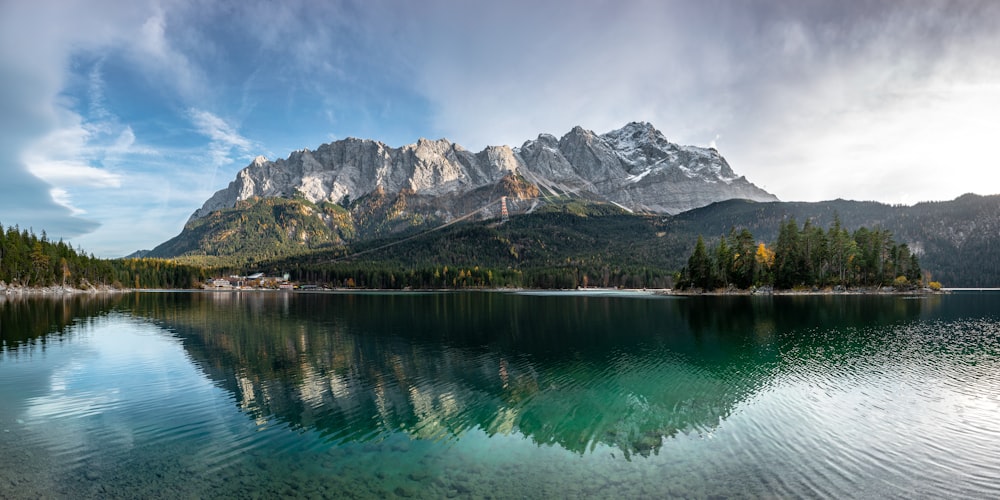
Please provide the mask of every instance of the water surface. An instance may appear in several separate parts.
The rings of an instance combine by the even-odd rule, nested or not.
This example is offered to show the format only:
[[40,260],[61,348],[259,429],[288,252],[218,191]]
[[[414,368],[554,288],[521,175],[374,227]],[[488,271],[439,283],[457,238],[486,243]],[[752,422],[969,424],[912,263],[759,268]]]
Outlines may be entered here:
[[148,293],[60,298],[0,298],[0,497],[409,497],[873,497],[998,497],[1000,486],[1000,293],[981,292],[915,298],[847,296],[677,298],[621,294],[385,293],[330,294],[274,292]]

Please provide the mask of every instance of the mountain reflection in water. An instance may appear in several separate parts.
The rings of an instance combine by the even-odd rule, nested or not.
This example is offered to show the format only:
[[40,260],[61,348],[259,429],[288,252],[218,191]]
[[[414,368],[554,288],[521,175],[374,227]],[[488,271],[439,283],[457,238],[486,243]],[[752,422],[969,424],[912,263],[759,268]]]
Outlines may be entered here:
[[[770,384],[783,362],[778,332],[810,330],[837,331],[838,325],[890,324],[914,318],[934,307],[938,299],[895,300],[892,307],[860,297],[831,297],[825,307],[816,307],[817,297],[636,298],[523,295],[486,292],[406,294],[172,293],[139,294],[126,303],[133,315],[148,318],[179,335],[188,354],[218,385],[232,392],[239,407],[262,427],[276,420],[301,430],[316,430],[332,442],[383,440],[393,433],[405,433],[415,439],[458,440],[467,430],[480,429],[490,435],[518,433],[539,444],[553,444],[583,454],[603,443],[628,455],[656,453],[676,433],[710,434],[739,404]],[[845,358],[868,349],[872,339],[816,339],[828,352]],[[798,338],[795,349],[807,352],[809,343]]]
[[993,498],[1000,496],[1000,423],[1000,292],[972,292],[923,297],[872,296],[672,297],[614,293],[425,293],[144,292],[113,295],[0,297],[0,498],[292,497],[571,498],[781,497],[840,498],[872,497]]

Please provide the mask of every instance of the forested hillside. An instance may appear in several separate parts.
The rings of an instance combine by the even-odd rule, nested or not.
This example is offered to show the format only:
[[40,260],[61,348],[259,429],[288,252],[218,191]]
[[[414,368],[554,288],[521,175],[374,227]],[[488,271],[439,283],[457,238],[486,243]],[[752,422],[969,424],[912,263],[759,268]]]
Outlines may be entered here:
[[159,259],[100,259],[72,247],[61,240],[54,242],[50,241],[44,231],[38,237],[31,231],[13,226],[4,231],[0,225],[0,279],[6,286],[25,287],[63,286],[84,289],[95,287],[136,288],[191,288],[205,278],[205,272],[199,268]]
[[[0,234],[0,281],[21,286],[42,286],[65,283],[72,286],[107,285],[144,288],[188,288],[207,276],[264,272],[278,276],[287,272],[298,282],[374,288],[518,286],[548,288],[570,288],[580,286],[671,287],[673,274],[686,266],[700,234],[709,246],[747,230],[756,244],[776,245],[781,229],[794,219],[810,230],[831,227],[839,218],[841,230],[855,237],[860,227],[918,257],[921,271],[948,287],[1000,287],[1000,196],[967,195],[952,201],[917,204],[911,207],[839,200],[814,203],[753,202],[735,199],[672,216],[631,214],[615,205],[574,198],[549,198],[531,213],[512,216],[506,224],[497,220],[457,223],[445,226],[418,221],[404,221],[412,230],[393,237],[374,239],[358,238],[358,225],[340,205],[274,198],[256,200],[196,221],[195,231],[161,245],[161,250],[187,255],[174,259],[97,259],[67,245],[12,226]],[[370,205],[391,212],[396,201]],[[886,284],[898,276],[882,276],[879,281]]]
[[329,249],[343,245],[354,238],[355,226],[347,210],[336,204],[324,203],[317,205],[300,198],[292,199],[274,197],[242,201],[234,208],[216,211],[209,216],[191,221],[182,233],[158,246],[147,255],[151,257],[168,258],[186,256],[185,262],[202,266],[227,265],[252,265],[257,262],[265,262],[322,249]]
[[[800,202],[776,202],[758,203],[740,200],[722,202],[671,217],[667,224],[672,232],[680,237],[670,240],[669,253],[689,256],[698,233],[713,241],[729,233],[731,228],[748,228],[759,241],[773,242],[783,222],[791,218],[820,227],[829,227],[838,215],[845,230],[853,231],[863,227],[888,231],[896,241],[906,244],[919,258],[923,269],[930,272],[933,279],[954,287],[1000,287],[1000,195],[984,196],[968,194],[951,201],[919,203],[913,206],[888,205],[875,202],[861,202],[842,200],[810,203]],[[679,267],[685,264],[680,260],[673,260],[672,265]]]
[[670,275],[685,266],[700,234],[712,243],[736,230],[748,229],[757,243],[774,244],[781,228],[793,219],[814,228],[828,228],[839,218],[842,230],[854,234],[859,228],[906,246],[907,250],[918,257],[922,271],[946,286],[1000,286],[1000,196],[967,195],[949,202],[921,203],[911,207],[841,200],[814,203],[758,202],[731,200],[672,216],[632,215],[612,205],[570,200],[550,203],[536,213],[512,217],[508,223],[478,222],[457,225],[411,237],[360,242],[349,247],[268,263],[272,270],[290,270],[303,280],[344,283],[350,278],[361,287],[359,276],[370,277],[363,286],[381,286],[398,282],[400,272],[411,271],[432,276],[413,280],[419,285],[460,283],[460,277],[433,279],[444,269],[486,269],[512,277],[509,283],[521,286],[662,286]]
[[533,214],[513,217],[502,225],[498,221],[463,223],[409,237],[371,240],[331,252],[319,252],[269,263],[260,270],[271,273],[289,272],[300,281],[373,288],[510,286],[548,288],[572,288],[576,286],[668,287],[674,269],[667,266],[670,259],[657,252],[653,241],[664,236],[659,218],[631,215],[613,204],[572,201],[552,202]]

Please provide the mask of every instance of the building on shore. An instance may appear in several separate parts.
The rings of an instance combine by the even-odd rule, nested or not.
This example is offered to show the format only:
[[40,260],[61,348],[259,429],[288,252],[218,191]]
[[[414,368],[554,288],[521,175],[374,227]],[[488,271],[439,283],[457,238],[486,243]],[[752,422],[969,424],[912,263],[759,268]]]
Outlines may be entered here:
[[203,288],[207,289],[222,290],[257,289],[290,289],[294,288],[294,284],[289,281],[287,274],[282,277],[270,277],[266,276],[262,273],[257,273],[246,276],[233,275],[226,277],[213,278],[204,284]]

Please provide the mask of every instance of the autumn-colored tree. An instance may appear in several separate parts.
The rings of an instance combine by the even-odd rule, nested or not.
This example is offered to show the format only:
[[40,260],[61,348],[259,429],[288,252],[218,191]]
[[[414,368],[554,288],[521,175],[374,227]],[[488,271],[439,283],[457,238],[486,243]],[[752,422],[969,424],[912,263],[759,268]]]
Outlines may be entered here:
[[44,284],[44,280],[49,270],[49,258],[45,251],[42,240],[35,240],[30,256],[34,279],[33,284]]
[[754,257],[757,264],[756,281],[758,283],[766,283],[770,282],[771,273],[775,263],[776,256],[774,251],[761,242],[759,243]]
[[66,286],[66,282],[72,275],[67,259],[63,256],[60,260],[60,265],[62,280],[62,286],[64,287]]

